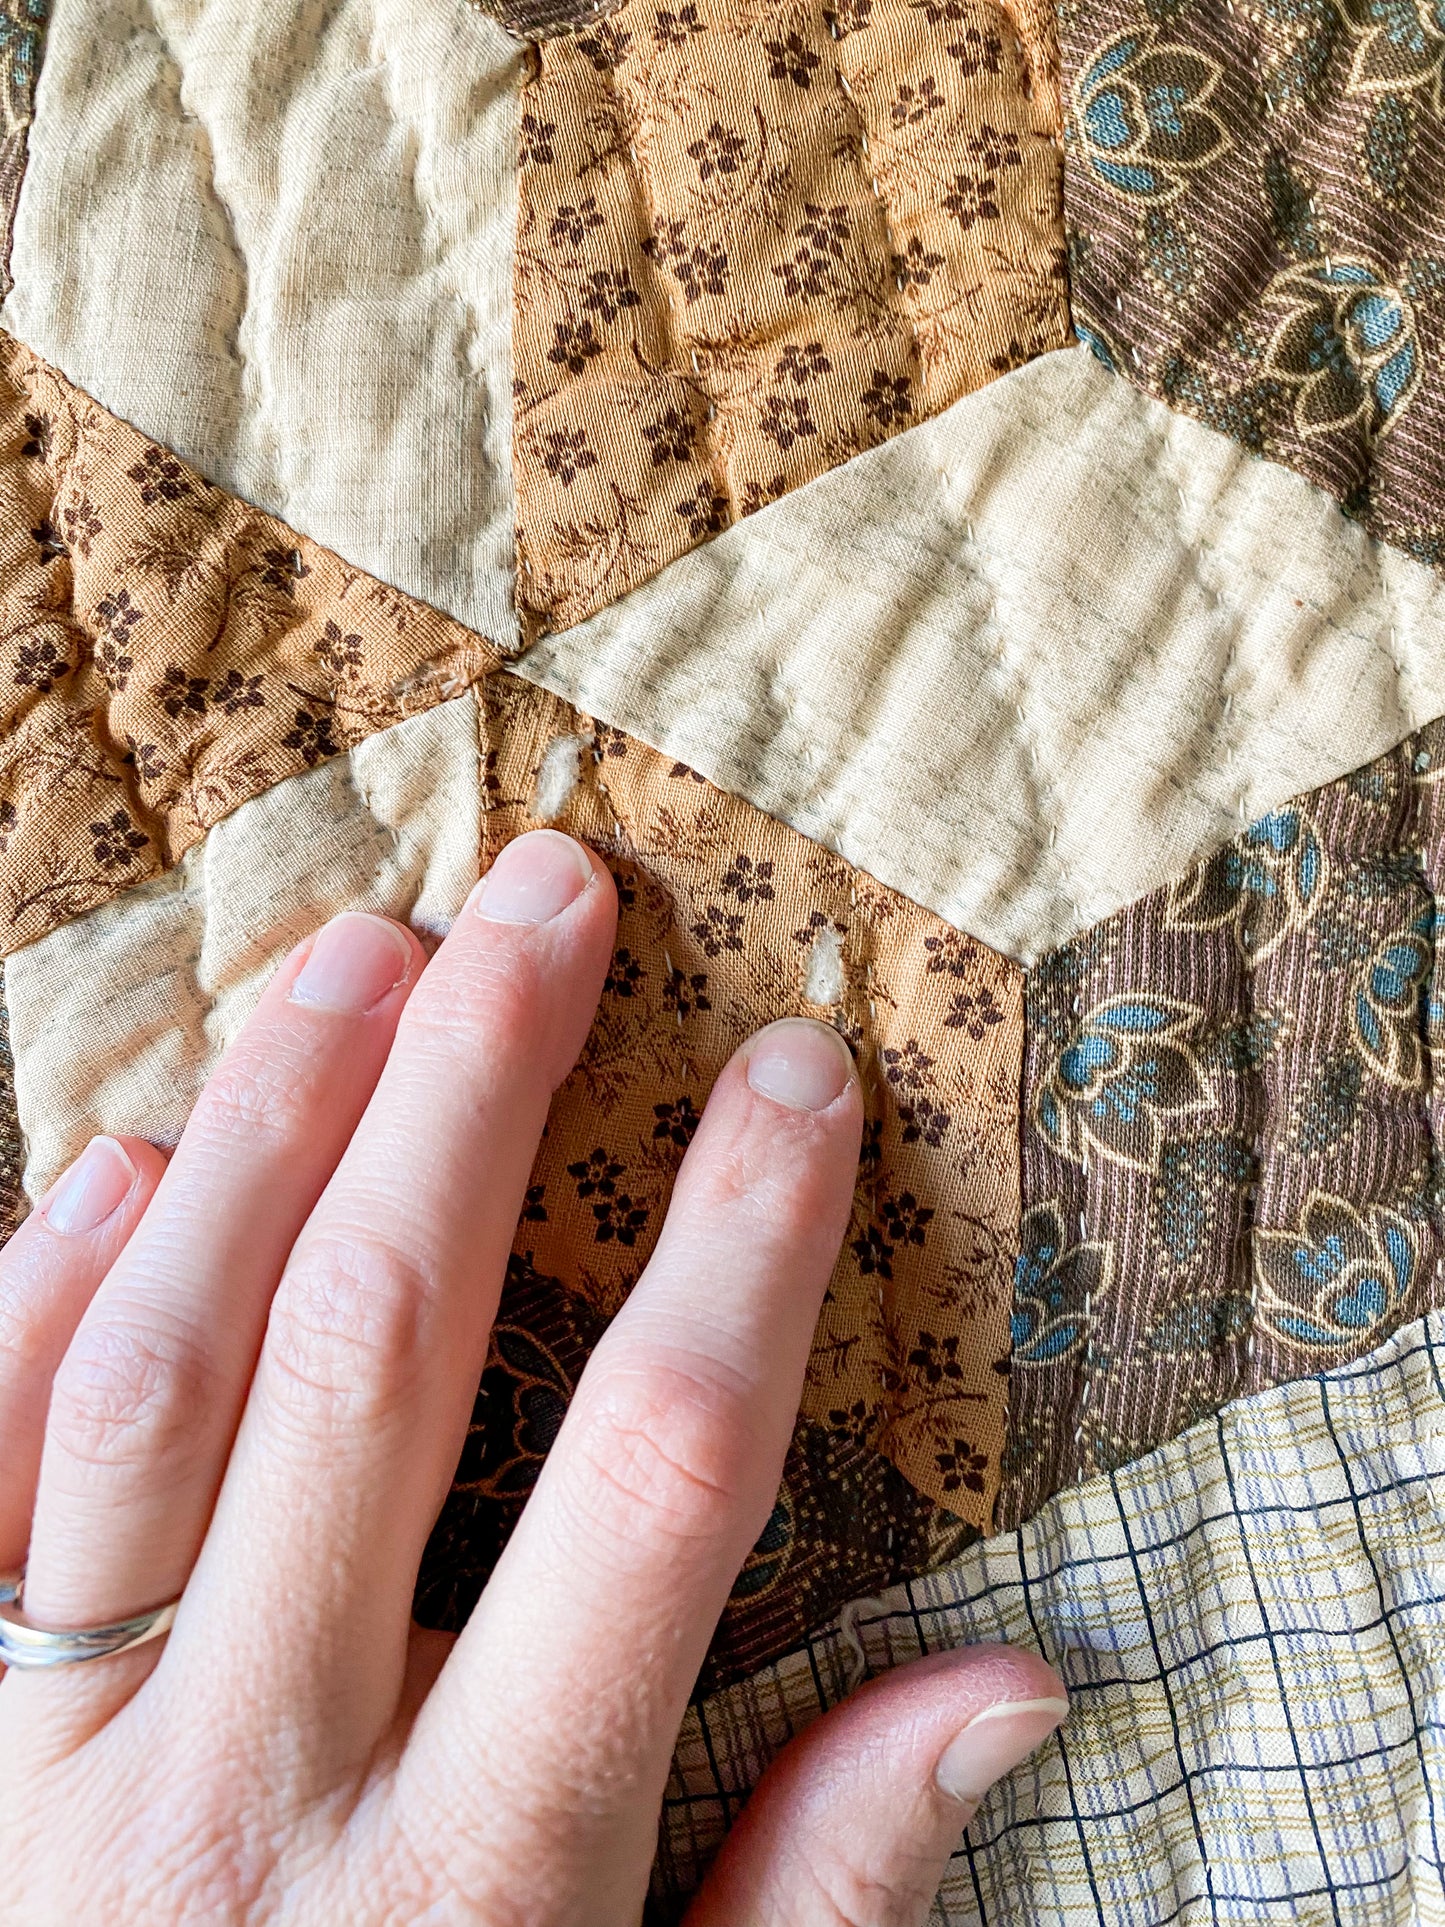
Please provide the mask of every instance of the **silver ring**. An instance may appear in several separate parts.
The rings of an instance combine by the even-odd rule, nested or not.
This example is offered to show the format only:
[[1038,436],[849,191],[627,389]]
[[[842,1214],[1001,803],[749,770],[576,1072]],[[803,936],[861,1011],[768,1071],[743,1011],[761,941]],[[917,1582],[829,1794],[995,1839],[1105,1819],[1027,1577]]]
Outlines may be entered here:
[[50,1630],[33,1625],[22,1610],[23,1573],[0,1574],[0,1664],[16,1670],[41,1669],[106,1657],[144,1644],[163,1636],[173,1625],[179,1601],[173,1601],[122,1620],[95,1627],[72,1630]]

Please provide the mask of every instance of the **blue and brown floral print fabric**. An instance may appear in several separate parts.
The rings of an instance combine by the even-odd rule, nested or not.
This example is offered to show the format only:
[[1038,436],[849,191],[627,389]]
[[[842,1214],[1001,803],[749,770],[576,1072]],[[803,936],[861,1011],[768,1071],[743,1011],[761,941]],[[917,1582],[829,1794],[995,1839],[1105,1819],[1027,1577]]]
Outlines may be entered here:
[[1011,1415],[999,1522],[1025,1519],[1061,1485],[1131,1461],[1232,1399],[1367,1352],[1440,1299],[1445,1203],[1437,1144],[1444,1124],[1435,1056],[1445,1045],[1445,993],[1435,975],[1440,886],[1445,864],[1445,724],[1435,723],[1381,760],[1262,819],[1186,875],[1046,957],[1027,979],[1022,1222],[1013,1316]]
[[1211,0],[1065,0],[1061,17],[1065,76],[1065,197],[1075,330],[1105,362],[1155,395],[1324,487],[1376,534],[1433,563],[1445,559],[1445,388],[1440,375],[1445,345],[1445,17],[1435,0],[1268,0],[1263,6],[1217,5]]
[[50,0],[0,0],[0,298],[9,293],[13,284],[10,269],[13,224],[28,153],[29,129],[32,121]]

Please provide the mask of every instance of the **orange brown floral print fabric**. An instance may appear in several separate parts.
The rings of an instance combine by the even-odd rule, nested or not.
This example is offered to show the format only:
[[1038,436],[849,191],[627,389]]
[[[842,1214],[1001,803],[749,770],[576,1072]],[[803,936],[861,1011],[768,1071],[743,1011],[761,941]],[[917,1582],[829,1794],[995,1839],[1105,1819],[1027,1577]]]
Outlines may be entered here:
[[527,1201],[486,1383],[462,1467],[423,1573],[420,1608],[435,1623],[456,1623],[470,1605],[530,1485],[590,1345],[639,1277],[660,1227],[673,1179],[717,1071],[754,1027],[786,1013],[806,1013],[837,1024],[857,1051],[869,1111],[853,1217],[815,1337],[800,1418],[777,1509],[738,1582],[708,1678],[734,1677],[797,1641],[851,1597],[946,1561],[991,1526],[1008,1395],[1008,1318],[1018,1214],[1018,1099],[1022,1046],[1022,976],[1017,967],[690,770],[504,673],[483,685],[484,862],[535,820],[538,796],[562,778],[574,784],[555,821],[607,857],[622,905],[616,953],[582,1062],[555,1102]]
[[180,460],[107,412],[13,339],[0,335],[0,952],[6,952],[168,866],[242,800],[467,687],[501,660],[491,643],[362,573],[237,499],[210,486]]
[[1008,369],[1072,339],[1067,320],[1053,14],[1028,8],[1016,20],[992,0],[845,0],[756,5],[753,0],[630,0],[586,33],[542,46],[523,98],[514,330],[519,601],[533,632],[576,624],[741,516],[934,413]]

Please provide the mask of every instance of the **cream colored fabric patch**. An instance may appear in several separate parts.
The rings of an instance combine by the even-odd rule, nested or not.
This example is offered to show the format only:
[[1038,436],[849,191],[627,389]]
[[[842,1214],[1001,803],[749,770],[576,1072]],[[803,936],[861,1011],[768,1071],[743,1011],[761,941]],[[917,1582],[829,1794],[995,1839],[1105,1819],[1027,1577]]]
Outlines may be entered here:
[[461,0],[54,0],[13,254],[14,290],[3,309],[4,324],[107,406],[191,459],[204,473],[389,582],[438,605],[504,646],[514,634],[510,324],[521,47]]
[[209,1071],[253,1007],[275,965],[290,946],[340,908],[366,908],[406,918],[421,932],[441,935],[479,874],[481,812],[477,700],[470,694],[367,739],[363,744],[246,802],[225,818],[170,871],[63,926],[5,960],[19,1118],[29,1148],[25,1187],[36,1198],[94,1131],[133,1131],[161,1142],[174,1142]]
[[1079,348],[1043,357],[727,530],[588,623],[538,642],[517,671],[695,767],[986,942],[1026,961],[1157,886],[1267,810],[1378,755],[1445,707],[1445,587],[1430,569],[1372,541],[1320,491],[1139,393]]

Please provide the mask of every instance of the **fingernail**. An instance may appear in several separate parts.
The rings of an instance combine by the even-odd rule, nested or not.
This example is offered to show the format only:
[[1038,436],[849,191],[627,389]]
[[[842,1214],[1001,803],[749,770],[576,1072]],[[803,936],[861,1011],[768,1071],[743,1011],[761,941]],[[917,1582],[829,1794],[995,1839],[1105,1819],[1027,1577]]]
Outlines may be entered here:
[[810,1019],[785,1019],[767,1027],[754,1039],[747,1061],[747,1079],[753,1090],[791,1109],[815,1112],[826,1108],[845,1090],[853,1074],[853,1059],[846,1043],[834,1029]]
[[292,985],[288,998],[291,1002],[340,1014],[358,1015],[367,1012],[410,975],[414,954],[402,931],[386,919],[363,912],[346,912],[327,923],[317,934],[303,968]]
[[527,832],[506,845],[473,893],[473,909],[489,921],[535,925],[550,921],[577,899],[594,877],[591,862],[583,847],[560,831],[545,829]]
[[83,1234],[98,1228],[126,1200],[137,1177],[137,1169],[122,1146],[110,1136],[96,1136],[62,1176],[43,1206],[43,1216],[52,1229],[63,1235]]
[[1068,1701],[1061,1697],[999,1702],[977,1714],[949,1745],[937,1763],[935,1781],[944,1794],[960,1802],[977,1806],[992,1785],[1036,1749],[1069,1713]]

